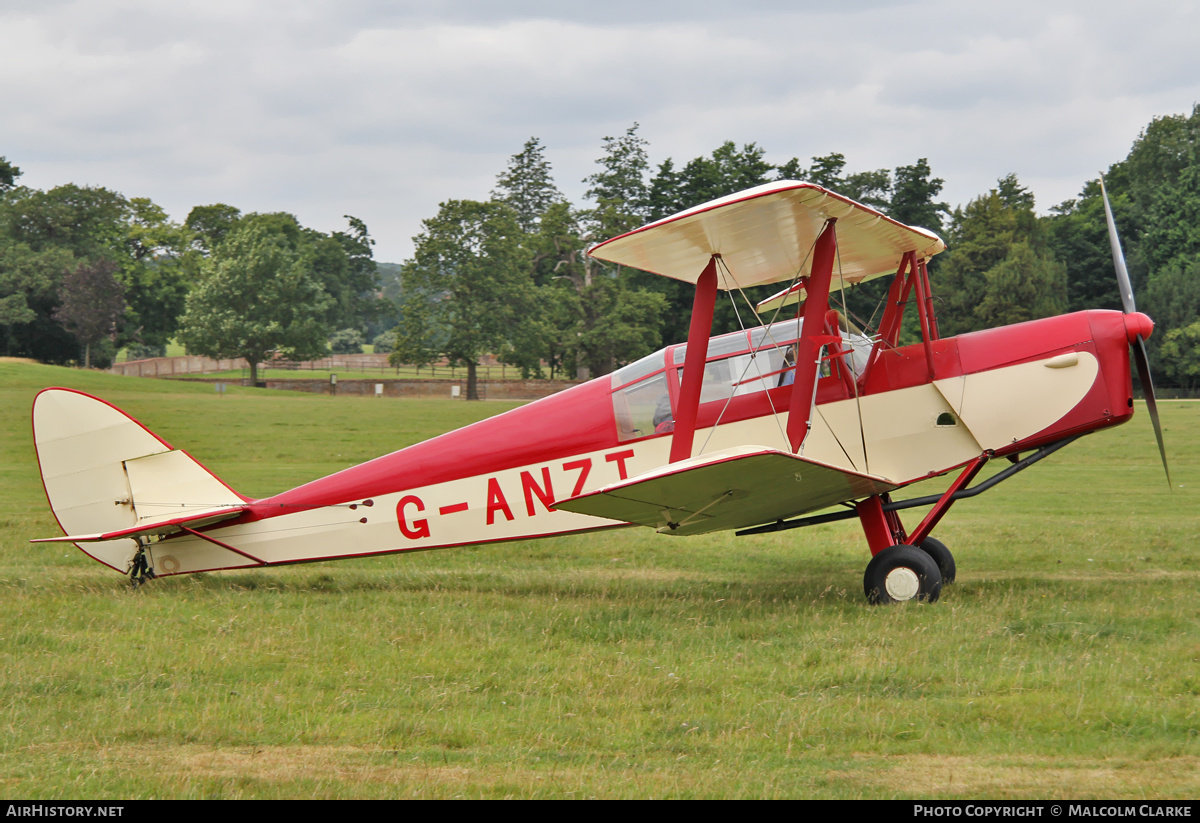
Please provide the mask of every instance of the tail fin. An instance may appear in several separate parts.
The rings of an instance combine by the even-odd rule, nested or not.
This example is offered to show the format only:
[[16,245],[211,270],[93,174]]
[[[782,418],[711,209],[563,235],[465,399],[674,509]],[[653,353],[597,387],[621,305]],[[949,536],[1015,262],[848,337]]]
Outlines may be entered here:
[[138,548],[137,538],[178,531],[183,524],[198,525],[236,516],[246,509],[247,499],[233,491],[183,451],[176,450],[124,413],[104,401],[78,391],[53,387],[39,393],[33,404],[33,432],[43,483],[53,514],[68,537],[52,539],[74,542],[87,554],[118,571],[127,572]]

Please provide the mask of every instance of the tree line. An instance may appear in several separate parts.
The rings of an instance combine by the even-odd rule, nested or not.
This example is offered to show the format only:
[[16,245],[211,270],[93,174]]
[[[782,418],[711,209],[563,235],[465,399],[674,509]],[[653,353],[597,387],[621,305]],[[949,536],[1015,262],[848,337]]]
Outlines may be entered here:
[[[376,265],[366,224],[349,216],[347,231],[324,234],[304,227],[290,214],[245,214],[224,204],[197,207],[178,225],[150,200],[69,184],[42,193],[17,185],[20,169],[0,157],[0,325],[6,354],[54,362],[102,363],[124,345],[136,354],[157,353],[173,338],[198,355],[244,357],[255,366],[277,355],[300,360],[334,351],[355,351],[368,339],[399,363],[420,365],[445,359],[468,370],[468,397],[475,397],[475,367],[483,354],[494,354],[529,376],[596,377],[687,335],[692,296],[689,285],[588,258],[585,250],[595,243],[700,203],[777,179],[809,180],[945,237],[950,249],[931,264],[938,319],[943,336],[1086,308],[1120,308],[1097,180],[1084,181],[1079,195],[1037,216],[1033,194],[1012,174],[957,209],[939,200],[944,184],[924,158],[893,169],[850,171],[842,153],[772,164],[758,144],[723,143],[709,154],[678,163],[672,157],[651,165],[648,145],[635,123],[619,136],[604,138],[581,205],[570,203],[558,188],[542,142],[534,136],[508,160],[487,200],[447,200],[423,223],[408,261]],[[1155,118],[1140,134],[1126,158],[1113,164],[1105,174],[1139,304],[1158,324],[1150,349],[1159,374],[1188,389],[1200,384],[1200,105],[1189,114]],[[861,326],[879,316],[886,282],[874,281],[838,297]],[[753,324],[746,305],[718,303],[714,333]],[[770,288],[746,294],[753,303]],[[902,339],[916,340],[915,324]]]
[[193,208],[182,225],[169,220],[164,210],[146,198],[129,198],[106,188],[66,184],[43,192],[19,186],[20,168],[0,157],[0,346],[6,356],[30,357],[43,362],[106,366],[119,349],[128,347],[133,357],[162,356],[170,339],[178,340],[192,353],[218,357],[246,357],[253,371],[276,352],[296,360],[320,356],[328,351],[331,329],[364,323],[378,311],[376,269],[366,224],[349,216],[347,231],[327,234],[303,227],[291,214],[244,214],[224,203]]

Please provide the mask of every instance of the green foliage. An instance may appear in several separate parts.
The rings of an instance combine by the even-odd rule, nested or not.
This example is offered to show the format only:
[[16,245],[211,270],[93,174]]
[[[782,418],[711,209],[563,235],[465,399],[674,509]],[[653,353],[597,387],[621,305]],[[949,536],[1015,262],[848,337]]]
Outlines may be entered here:
[[309,236],[315,241],[321,238],[321,245],[330,259],[323,281],[326,290],[335,300],[329,319],[330,324],[363,324],[374,319],[380,310],[391,306],[388,302],[378,300],[379,275],[372,248],[376,242],[370,237],[365,221],[350,215],[344,215],[349,225],[349,232],[332,232],[329,236],[332,243],[324,243],[324,236],[309,229]]
[[307,236],[291,215],[271,214],[245,216],[201,268],[201,278],[188,296],[186,313],[181,321],[178,338],[190,352],[216,358],[244,357],[250,364],[252,381],[257,379],[257,366],[276,351],[286,359],[305,360],[325,354],[329,330],[325,323],[332,300],[324,290],[315,270],[316,250],[306,242]]
[[[1139,308],[1155,319],[1156,329],[1148,344],[1152,362],[1157,360],[1165,340],[1175,330],[1189,326],[1200,314],[1200,151],[1200,105],[1190,113],[1156,118],[1142,131],[1125,160],[1113,164],[1104,176]],[[1109,245],[1098,181],[1087,181],[1079,198],[1057,206],[1045,221],[1049,244],[1055,255],[1067,264],[1071,309],[1121,308]],[[1165,361],[1155,372],[1170,376],[1174,369]]]
[[651,200],[650,219],[658,219],[714,199],[768,182],[775,167],[764,160],[765,150],[753,143],[745,144],[740,149],[731,141],[726,141],[707,157],[698,157],[688,161],[680,171],[674,171],[673,161],[669,159],[659,166],[659,170],[651,184]]
[[597,277],[580,295],[579,304],[580,317],[575,327],[577,336],[567,346],[567,357],[588,368],[590,375],[604,374],[650,353],[662,344],[657,328],[667,303],[662,295],[649,290],[624,287],[616,278]]
[[1145,220],[1145,231],[1141,238],[1140,251],[1152,276],[1175,260],[1200,257],[1200,157],[1196,157],[1190,164],[1154,192]]
[[1159,348],[1159,357],[1160,367],[1164,374],[1186,389],[1192,390],[1200,387],[1200,320],[1185,327],[1175,328],[1167,333],[1164,341]]
[[4,157],[0,155],[0,195],[12,188],[16,185],[16,179],[21,176],[22,172],[16,165],[11,163]]
[[948,204],[934,200],[943,191],[944,179],[931,177],[931,170],[926,159],[921,157],[914,165],[896,167],[890,202],[882,210],[894,219],[907,225],[925,228],[941,234],[943,230],[943,216],[950,212]]
[[984,273],[983,296],[974,313],[984,327],[1007,325],[1064,313],[1067,306],[1066,286],[1066,267],[1051,257],[1037,254],[1026,241],[1019,241],[1010,248],[1004,260]]
[[389,331],[381,333],[374,338],[372,344],[375,354],[392,353],[396,340],[396,335],[394,331]]
[[70,334],[51,317],[58,304],[58,288],[63,274],[75,262],[70,250],[53,247],[38,251],[26,243],[0,236],[0,324],[3,328],[4,355],[38,358],[53,362],[64,363],[76,357],[78,347]]
[[121,285],[114,275],[118,265],[106,259],[92,264],[81,263],[63,276],[59,289],[60,304],[52,316],[75,336],[84,349],[84,368],[92,368],[92,349],[104,339],[115,340],[117,333],[117,324],[126,306]]
[[596,162],[601,169],[583,180],[588,186],[584,198],[597,202],[595,208],[585,212],[584,220],[590,231],[594,243],[636,228],[646,220],[649,191],[646,179],[649,171],[648,142],[638,134],[639,125],[635,122],[620,138],[608,136],[602,139],[603,154]]
[[520,229],[527,233],[536,232],[541,217],[552,204],[565,199],[554,183],[550,163],[545,157],[545,149],[538,138],[532,137],[524,145],[522,151],[512,156],[506,169],[497,176],[497,184],[491,195],[493,200],[506,203],[515,212]]
[[206,206],[196,206],[189,213],[183,225],[192,232],[194,245],[207,256],[219,245],[241,217],[240,210],[232,206],[218,203]]
[[[1057,205],[1043,222],[1047,230],[1047,242],[1055,257],[1067,266],[1068,308],[1073,311],[1102,308],[1121,310],[1121,301],[1110,249],[1104,212],[1098,184],[1093,180],[1086,186],[1082,198]],[[1115,219],[1126,243],[1134,236],[1129,232],[1135,225],[1132,202],[1125,193],[1110,196]],[[1132,266],[1134,259],[1127,252],[1127,260]],[[1142,293],[1135,283],[1135,292]]]
[[[16,188],[0,204],[0,235],[41,255],[53,251],[93,265],[109,260],[119,265],[115,275],[122,287],[126,303],[122,334],[117,341],[118,346],[130,341],[163,346],[173,333],[191,275],[184,254],[190,243],[190,232],[168,220],[164,210],[146,198],[129,199],[108,189],[67,184],[44,192]],[[62,360],[59,341],[31,329],[22,347],[27,355],[48,360]],[[49,319],[57,303],[35,309],[39,317]]]
[[402,274],[404,301],[392,356],[398,363],[419,364],[431,361],[436,354],[468,369],[467,399],[477,399],[475,369],[482,354],[503,350],[513,330],[537,311],[533,283],[529,273],[530,252],[522,246],[522,234],[514,211],[505,203],[452,200],[441,204],[437,216],[423,221],[423,232],[414,238],[415,255]]
[[356,329],[345,328],[337,331],[330,337],[330,349],[333,354],[362,354],[365,341],[361,332]]
[[660,328],[666,301],[652,289],[635,287],[635,282],[645,274],[618,267],[615,271],[586,254],[581,218],[586,218],[562,202],[551,205],[540,220],[538,234],[526,236],[525,243],[533,252],[533,275],[539,289],[536,298],[538,312],[523,319],[502,356],[504,361],[519,366],[525,376],[541,375],[541,360],[548,362],[552,376],[557,372],[574,373],[577,378],[599,376],[646,354],[661,344]]
[[1169,330],[1188,326],[1200,317],[1200,254],[1191,258],[1177,257],[1154,275],[1143,294],[1139,296],[1139,308],[1143,308],[1156,321],[1157,329],[1151,341],[1161,338]]
[[1065,269],[1046,248],[1044,231],[1034,214],[1032,194],[1020,184],[1013,174],[999,179],[997,188],[954,211],[949,238],[950,250],[940,266],[938,284],[934,289],[941,299],[937,321],[944,337],[998,324],[1038,318],[1060,313],[1067,307]]

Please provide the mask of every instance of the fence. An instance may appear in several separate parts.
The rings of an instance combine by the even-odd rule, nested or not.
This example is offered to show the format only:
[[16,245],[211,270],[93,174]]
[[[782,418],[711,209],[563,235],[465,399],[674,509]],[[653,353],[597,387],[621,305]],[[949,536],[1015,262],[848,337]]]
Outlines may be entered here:
[[[278,360],[260,364],[260,381],[268,371],[341,371],[361,373],[398,374],[401,369],[406,373],[415,371],[419,380],[425,374],[435,378],[440,374],[454,378],[465,376],[466,368],[452,367],[444,360],[418,369],[413,366],[393,367],[388,362],[388,353],[335,355],[315,360],[299,362]],[[144,377],[165,377],[193,374],[207,374],[232,370],[243,370],[248,378],[249,366],[244,358],[217,360],[199,356],[180,356],[148,359],[115,364],[108,370],[115,374]],[[496,361],[493,356],[485,355],[477,367],[477,377],[481,380],[508,380],[507,365]],[[514,368],[514,378],[521,372]]]

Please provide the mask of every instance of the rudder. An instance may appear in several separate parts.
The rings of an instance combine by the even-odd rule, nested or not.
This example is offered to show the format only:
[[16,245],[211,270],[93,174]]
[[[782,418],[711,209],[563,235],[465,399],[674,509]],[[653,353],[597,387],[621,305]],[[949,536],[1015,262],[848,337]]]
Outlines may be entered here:
[[[245,506],[246,501],[183,451],[176,450],[119,409],[98,398],[72,389],[53,388],[40,391],[33,404],[33,433],[42,478],[49,504],[64,533],[71,536],[153,528],[155,524],[210,511]],[[139,546],[133,537],[77,544],[81,550],[117,571],[126,572]]]

